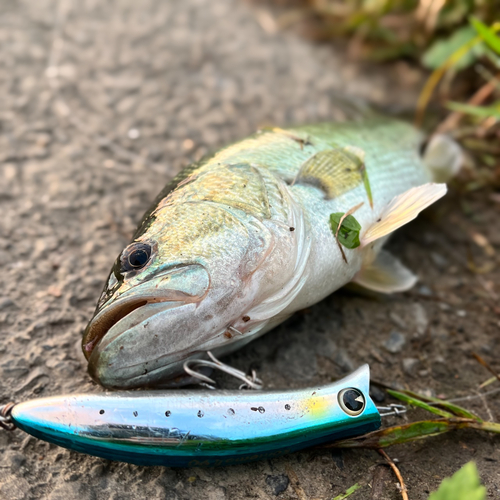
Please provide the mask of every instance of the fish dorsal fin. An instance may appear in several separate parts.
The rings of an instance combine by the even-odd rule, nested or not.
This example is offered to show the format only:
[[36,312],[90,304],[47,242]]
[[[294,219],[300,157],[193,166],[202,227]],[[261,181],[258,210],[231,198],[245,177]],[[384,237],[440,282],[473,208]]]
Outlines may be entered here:
[[354,278],[353,282],[365,288],[382,293],[389,293],[405,291],[413,287],[417,281],[417,277],[396,258],[387,251],[381,250],[373,261],[365,265]]
[[363,182],[364,162],[364,151],[353,146],[349,146],[342,148],[333,148],[320,151],[304,162],[299,171],[294,183],[305,183],[314,185],[324,191],[327,199],[332,199],[358,186]]
[[376,222],[370,226],[361,238],[361,245],[365,246],[372,242],[389,234],[417,217],[420,212],[432,204],[446,194],[447,190],[446,184],[427,183],[427,184],[412,188],[405,192],[393,198],[385,208]]

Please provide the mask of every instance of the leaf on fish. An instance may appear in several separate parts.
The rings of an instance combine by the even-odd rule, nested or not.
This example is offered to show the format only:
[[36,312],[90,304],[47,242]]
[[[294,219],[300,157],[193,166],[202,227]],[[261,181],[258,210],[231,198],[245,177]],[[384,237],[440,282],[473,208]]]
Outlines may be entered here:
[[[348,215],[342,222],[338,234],[338,241],[345,247],[349,249],[353,249],[360,246],[360,241],[359,237],[361,229],[361,226],[353,215]],[[336,235],[341,220],[345,213],[341,212],[330,214],[330,223],[333,234]]]

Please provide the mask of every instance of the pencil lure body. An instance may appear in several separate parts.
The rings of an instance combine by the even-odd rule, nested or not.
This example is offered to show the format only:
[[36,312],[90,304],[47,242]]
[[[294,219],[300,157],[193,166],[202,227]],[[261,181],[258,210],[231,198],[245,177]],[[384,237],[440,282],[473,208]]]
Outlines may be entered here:
[[110,459],[142,465],[187,466],[227,465],[271,458],[325,442],[361,434],[377,429],[380,425],[380,416],[369,396],[369,368],[365,365],[349,376],[333,384],[314,388],[284,391],[147,391],[56,397],[35,400],[14,406],[11,416],[16,426],[39,438],[73,450]]
[[[118,388],[161,386],[182,375],[184,362],[210,350],[218,357],[239,348],[271,329],[295,312],[316,302],[352,280],[366,287],[383,292],[401,291],[412,286],[417,278],[396,260],[379,250],[387,236],[445,193],[445,184],[432,184],[434,172],[438,170],[441,180],[446,170],[440,163],[435,140],[430,142],[432,165],[426,165],[422,134],[410,125],[391,119],[374,116],[357,122],[320,124],[290,129],[266,129],[184,169],[160,194],[151,210],[146,214],[132,242],[118,257],[83,339],[83,350],[88,359],[90,375],[104,386]],[[347,212],[357,206],[355,216],[361,227],[361,246],[341,253],[330,226],[330,214]]]

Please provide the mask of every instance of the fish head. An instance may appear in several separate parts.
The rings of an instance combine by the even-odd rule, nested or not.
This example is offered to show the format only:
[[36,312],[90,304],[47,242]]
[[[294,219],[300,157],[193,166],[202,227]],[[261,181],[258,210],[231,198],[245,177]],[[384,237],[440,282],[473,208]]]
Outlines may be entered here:
[[105,387],[126,388],[164,385],[165,381],[183,374],[183,364],[186,359],[200,357],[206,350],[202,346],[217,339],[224,343],[226,330],[254,299],[256,295],[245,286],[265,255],[268,247],[265,228],[250,227],[226,210],[212,205],[195,204],[162,207],[147,220],[132,242],[122,251],[112,268],[94,314],[85,331],[83,339],[83,350],[89,364],[89,372],[93,379]]

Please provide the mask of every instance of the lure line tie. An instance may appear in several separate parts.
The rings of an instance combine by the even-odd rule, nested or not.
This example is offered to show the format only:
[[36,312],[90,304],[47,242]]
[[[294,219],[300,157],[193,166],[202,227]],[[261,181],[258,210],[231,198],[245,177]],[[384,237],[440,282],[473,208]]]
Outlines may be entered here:
[[16,403],[10,402],[6,404],[1,406],[0,407],[0,427],[6,430],[11,431],[15,430],[16,426],[12,420],[11,416],[11,412]]
[[407,407],[403,405],[399,404],[390,404],[387,406],[378,406],[377,409],[380,413],[380,416],[383,417],[391,416],[393,415],[398,417],[406,413],[407,411]]

